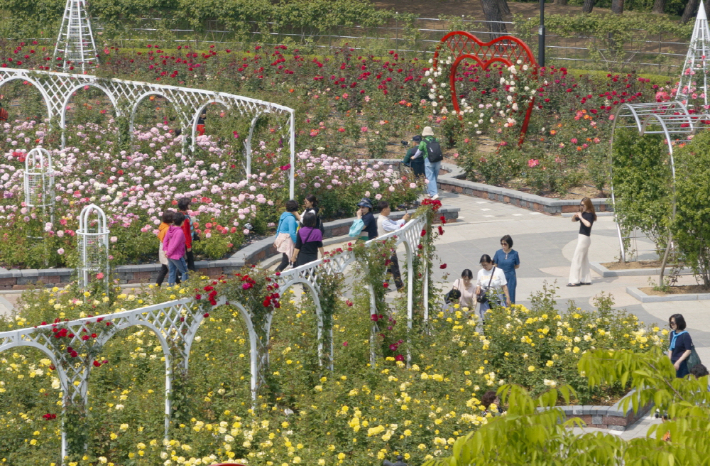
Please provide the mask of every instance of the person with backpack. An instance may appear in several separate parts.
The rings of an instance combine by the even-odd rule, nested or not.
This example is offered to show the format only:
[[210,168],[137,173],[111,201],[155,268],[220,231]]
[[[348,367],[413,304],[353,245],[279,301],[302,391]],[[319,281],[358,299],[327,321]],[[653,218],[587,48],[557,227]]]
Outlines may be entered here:
[[319,251],[322,258],[324,255],[322,232],[316,226],[316,215],[309,211],[303,217],[303,227],[297,232],[297,239],[291,261],[294,267],[298,267],[317,260]]
[[422,130],[422,140],[414,156],[412,156],[412,161],[422,157],[424,158],[425,172],[428,181],[427,192],[428,196],[432,199],[438,199],[438,190],[437,181],[443,157],[443,153],[439,141],[434,137],[434,133],[431,127],[427,126]]
[[281,214],[276,232],[276,237],[274,244],[276,251],[282,253],[282,260],[280,264],[276,269],[276,272],[282,272],[290,263],[291,257],[293,256],[295,244],[297,241],[298,221],[296,217],[298,214],[298,202],[294,200],[290,200],[285,203],[286,211]]
[[[415,177],[425,176],[425,163],[423,158],[421,157],[414,159],[411,158],[416,154],[419,145],[421,144],[422,138],[420,135],[415,135],[412,140],[416,144],[408,150],[403,160],[403,165],[410,167],[413,171]],[[405,144],[406,140],[401,142]]]
[[182,282],[188,281],[188,271],[185,259],[185,250],[186,238],[182,226],[185,220],[185,216],[180,212],[176,212],[173,217],[173,224],[168,230],[163,239],[163,249],[168,260],[169,264],[169,269],[168,282],[169,286],[175,285],[178,271]]
[[[378,206],[380,213],[377,219],[377,227],[378,233],[384,234],[395,231],[403,227],[410,218],[410,216],[407,212],[401,220],[392,220],[388,217],[391,213],[390,204],[386,201],[383,200],[379,202]],[[402,291],[404,285],[401,276],[397,253],[395,251],[391,257],[389,266],[387,270],[388,274],[391,274],[394,280],[397,291]]]

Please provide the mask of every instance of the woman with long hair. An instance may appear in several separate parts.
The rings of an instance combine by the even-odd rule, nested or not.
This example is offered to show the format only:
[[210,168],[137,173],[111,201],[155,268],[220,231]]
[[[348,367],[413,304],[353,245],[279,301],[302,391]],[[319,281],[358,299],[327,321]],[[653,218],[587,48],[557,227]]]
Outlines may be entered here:
[[573,258],[570,272],[568,286],[591,285],[591,274],[588,256],[589,249],[591,242],[590,238],[592,226],[597,219],[594,207],[590,198],[584,197],[581,201],[579,208],[579,212],[575,213],[572,218],[573,223],[579,221],[580,225],[577,244]]

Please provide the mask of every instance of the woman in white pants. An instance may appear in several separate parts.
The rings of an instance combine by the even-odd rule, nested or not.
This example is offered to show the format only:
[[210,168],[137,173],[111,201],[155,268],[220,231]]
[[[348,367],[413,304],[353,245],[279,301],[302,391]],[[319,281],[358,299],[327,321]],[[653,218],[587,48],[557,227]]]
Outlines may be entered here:
[[591,275],[588,256],[588,253],[591,242],[590,238],[592,226],[597,218],[594,207],[590,198],[584,197],[580,204],[580,211],[573,215],[572,221],[580,221],[580,226],[577,244],[573,258],[569,278],[569,282],[567,286],[591,285]]

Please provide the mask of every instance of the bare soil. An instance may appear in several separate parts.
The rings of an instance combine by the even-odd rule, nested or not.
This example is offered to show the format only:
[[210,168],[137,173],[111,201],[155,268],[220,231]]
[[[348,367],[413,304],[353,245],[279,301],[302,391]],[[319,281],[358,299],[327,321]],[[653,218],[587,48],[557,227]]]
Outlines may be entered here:
[[[610,270],[625,270],[636,269],[657,268],[661,267],[661,260],[655,260],[653,261],[616,262],[600,263],[605,267]],[[667,264],[668,269],[673,267]]]
[[686,285],[684,286],[674,286],[670,287],[667,291],[661,291],[657,290],[652,287],[644,287],[638,289],[648,295],[659,296],[702,293],[710,293],[710,288],[703,285]]

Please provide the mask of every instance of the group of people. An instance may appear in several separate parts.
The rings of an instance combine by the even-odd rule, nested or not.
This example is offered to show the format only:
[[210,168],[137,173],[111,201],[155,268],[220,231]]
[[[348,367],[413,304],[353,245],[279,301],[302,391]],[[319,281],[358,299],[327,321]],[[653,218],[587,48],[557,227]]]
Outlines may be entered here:
[[188,211],[191,202],[190,198],[180,198],[177,203],[178,211],[168,210],[163,212],[157,235],[159,242],[159,260],[161,267],[156,283],[160,287],[164,281],[166,276],[168,277],[168,285],[172,286],[188,279],[188,270],[195,271],[194,256],[192,249],[192,243],[199,238],[194,229],[194,225]]
[[493,258],[487,254],[483,254],[479,261],[481,268],[478,272],[475,285],[473,281],[473,272],[469,269],[464,269],[460,278],[455,281],[452,288],[456,293],[459,305],[473,310],[479,304],[479,315],[483,321],[485,314],[493,305],[510,305],[515,303],[517,282],[516,271],[520,265],[520,258],[518,252],[513,249],[513,238],[509,235],[504,235],[500,241],[501,248],[494,254]]

